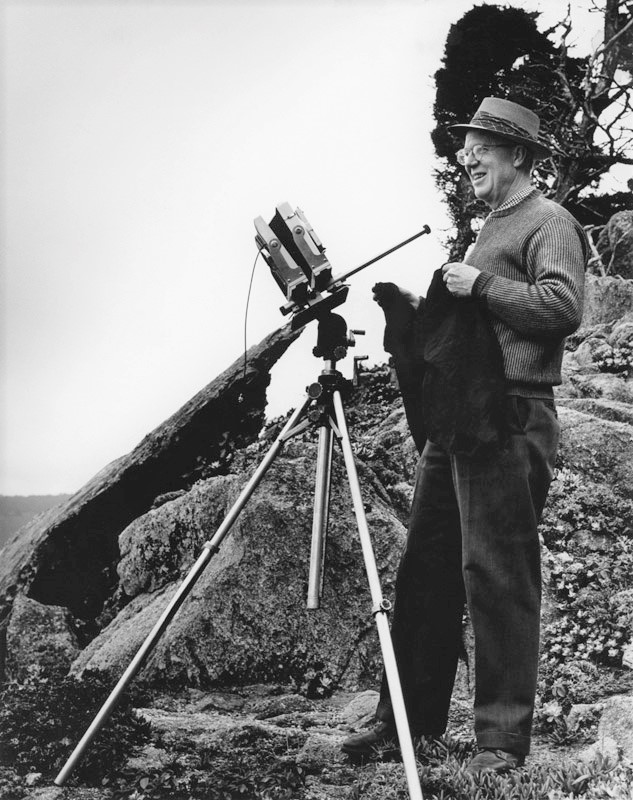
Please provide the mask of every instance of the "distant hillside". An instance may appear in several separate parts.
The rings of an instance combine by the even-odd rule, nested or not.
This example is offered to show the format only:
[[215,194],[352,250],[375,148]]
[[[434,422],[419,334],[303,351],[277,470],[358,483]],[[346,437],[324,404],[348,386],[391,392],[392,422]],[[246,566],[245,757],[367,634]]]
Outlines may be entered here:
[[0,496],[0,549],[18,529],[35,516],[66,500],[71,495],[65,494],[55,495],[9,496]]

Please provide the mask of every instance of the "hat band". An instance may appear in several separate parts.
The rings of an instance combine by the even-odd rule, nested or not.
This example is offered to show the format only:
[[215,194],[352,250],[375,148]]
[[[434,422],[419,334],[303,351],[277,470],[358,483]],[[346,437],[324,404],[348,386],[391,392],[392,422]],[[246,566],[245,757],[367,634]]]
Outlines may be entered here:
[[518,135],[524,138],[528,138],[536,143],[537,141],[536,137],[528,131],[520,126],[513,123],[505,119],[495,116],[484,111],[478,111],[472,119],[470,124],[484,123],[489,127],[496,132],[510,134]]

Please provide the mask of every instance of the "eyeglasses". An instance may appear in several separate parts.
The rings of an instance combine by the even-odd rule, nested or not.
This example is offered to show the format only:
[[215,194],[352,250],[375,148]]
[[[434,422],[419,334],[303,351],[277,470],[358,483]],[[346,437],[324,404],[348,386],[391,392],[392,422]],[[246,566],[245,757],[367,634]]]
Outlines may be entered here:
[[457,160],[460,165],[465,165],[467,160],[470,155],[473,155],[476,161],[481,161],[483,157],[490,149],[515,146],[508,144],[478,144],[470,148],[462,148],[456,152],[456,156]]

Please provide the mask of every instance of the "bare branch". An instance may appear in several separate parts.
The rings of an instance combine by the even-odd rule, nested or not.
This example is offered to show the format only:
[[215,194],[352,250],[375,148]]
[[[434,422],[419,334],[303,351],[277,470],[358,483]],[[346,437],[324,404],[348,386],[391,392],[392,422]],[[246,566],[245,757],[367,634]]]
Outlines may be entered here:
[[633,101],[630,96],[629,92],[633,87],[633,79],[626,84],[620,86],[614,82],[613,83],[618,87],[618,91],[614,94],[609,97],[610,102],[612,104],[618,100],[623,96],[627,98],[625,103],[625,107],[629,109],[633,108]]
[[613,35],[609,41],[601,44],[595,51],[594,58],[596,58],[613,48],[616,43],[625,33],[633,28],[633,15],[630,20],[619,30]]

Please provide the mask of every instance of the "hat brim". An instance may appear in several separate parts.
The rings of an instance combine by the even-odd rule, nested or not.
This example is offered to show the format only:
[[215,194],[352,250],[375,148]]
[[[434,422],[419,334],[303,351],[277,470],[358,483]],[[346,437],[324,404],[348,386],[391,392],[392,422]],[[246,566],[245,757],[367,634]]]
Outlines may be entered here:
[[548,158],[552,155],[551,149],[544,144],[536,140],[518,135],[503,133],[482,125],[464,124],[456,124],[448,126],[448,130],[460,133],[465,133],[470,130],[477,130],[492,134],[500,138],[515,142],[515,143],[524,145],[529,148],[536,158],[540,160]]

